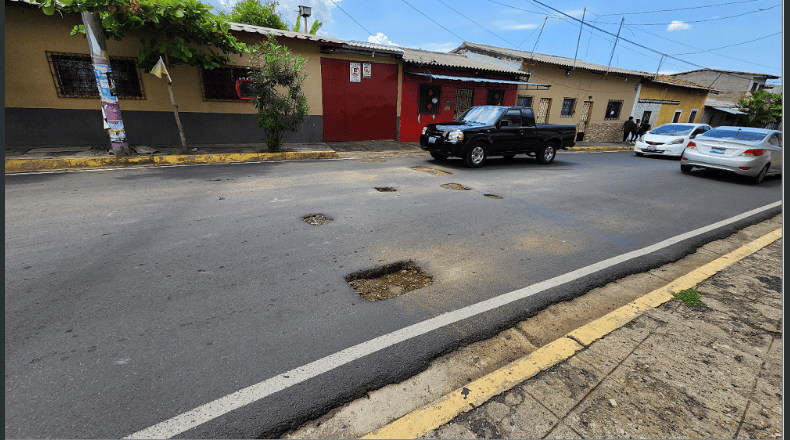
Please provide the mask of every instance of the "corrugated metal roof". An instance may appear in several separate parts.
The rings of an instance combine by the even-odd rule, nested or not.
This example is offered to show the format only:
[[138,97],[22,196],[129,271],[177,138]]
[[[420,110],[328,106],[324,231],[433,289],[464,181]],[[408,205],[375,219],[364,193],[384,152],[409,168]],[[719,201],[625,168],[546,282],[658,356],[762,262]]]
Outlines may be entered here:
[[713,87],[701,85],[696,83],[672,76],[666,75],[659,75],[655,78],[649,79],[653,82],[667,84],[684,87],[701,89],[708,90],[713,90]]
[[479,70],[504,73],[516,75],[525,75],[524,72],[514,69],[510,69],[468,58],[461,54],[451,53],[436,52],[418,49],[404,48],[403,61],[414,64],[436,66]]
[[526,82],[522,81],[501,80],[484,78],[472,77],[454,76],[413,72],[406,72],[411,74],[430,77],[436,79],[457,80],[467,82],[475,82],[498,83],[522,85],[528,86],[545,87],[548,89],[550,85]]
[[345,42],[346,47],[347,46],[359,48],[374,51],[379,51],[383,52],[403,54],[403,49],[397,46],[386,45],[360,41],[353,40]]
[[777,79],[782,77],[769,74],[749,72],[712,69],[704,68],[706,69],[699,69],[681,72],[673,74],[673,76],[677,75],[681,75],[696,72],[702,72],[706,71],[715,72],[725,73],[737,75],[738,74],[765,77],[768,79]]
[[232,31],[258,34],[263,35],[273,35],[280,37],[304,40],[319,43],[324,43],[343,44],[345,41],[328,37],[326,37],[298,32],[277,29],[252,25],[229,22]]
[[[506,56],[517,60],[521,60],[525,58],[569,68],[574,66],[574,61],[573,59],[564,57],[503,48],[473,43],[465,42],[460,46],[450,52],[454,53],[466,49],[470,50],[474,49],[478,50]],[[575,64],[576,68],[584,69],[596,72],[606,72],[607,66],[587,62],[576,59]],[[616,67],[612,67],[607,70],[611,73],[648,77],[653,75],[646,72],[624,69]]]

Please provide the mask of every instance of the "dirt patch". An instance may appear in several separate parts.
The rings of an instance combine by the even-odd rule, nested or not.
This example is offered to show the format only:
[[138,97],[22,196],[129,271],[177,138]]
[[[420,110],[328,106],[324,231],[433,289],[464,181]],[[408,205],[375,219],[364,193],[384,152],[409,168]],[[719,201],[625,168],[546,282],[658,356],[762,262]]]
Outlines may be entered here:
[[302,218],[305,222],[315,226],[322,225],[329,222],[334,220],[322,214],[308,214]]
[[397,191],[395,188],[391,187],[375,187],[376,190],[380,192],[393,192]]
[[486,197],[494,199],[502,199],[502,197],[492,194],[485,194],[485,198]]
[[467,190],[471,189],[460,184],[454,183],[447,183],[449,184],[444,184],[440,186],[443,188],[453,190]]
[[429,167],[423,166],[414,166],[416,167],[411,167],[411,169],[428,173],[434,175],[438,175],[442,176],[447,175],[451,175],[452,173],[437,169]]
[[433,284],[433,278],[424,272],[412,261],[403,261],[347,275],[346,280],[362,298],[368,301],[378,301],[398,296]]

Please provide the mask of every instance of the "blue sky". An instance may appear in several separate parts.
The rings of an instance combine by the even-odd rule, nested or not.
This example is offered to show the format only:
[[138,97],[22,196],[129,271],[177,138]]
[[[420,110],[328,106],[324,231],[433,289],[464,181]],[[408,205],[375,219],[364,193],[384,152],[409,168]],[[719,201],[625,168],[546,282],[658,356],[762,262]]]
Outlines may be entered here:
[[[606,65],[612,57],[612,66],[649,72],[673,73],[703,68],[765,73],[782,77],[782,4],[780,0],[726,0],[641,2],[612,0],[557,1],[541,0],[281,0],[276,10],[292,25],[298,16],[298,5],[310,6],[313,10],[308,25],[317,20],[324,24],[318,34],[346,40],[369,41],[439,51],[449,51],[465,41],[568,57]],[[585,26],[580,38],[580,23],[560,12],[596,26],[600,31]],[[622,18],[624,22],[613,56],[611,50]],[[202,0],[218,9],[222,8],[220,0]],[[230,4],[235,0],[222,0]]]

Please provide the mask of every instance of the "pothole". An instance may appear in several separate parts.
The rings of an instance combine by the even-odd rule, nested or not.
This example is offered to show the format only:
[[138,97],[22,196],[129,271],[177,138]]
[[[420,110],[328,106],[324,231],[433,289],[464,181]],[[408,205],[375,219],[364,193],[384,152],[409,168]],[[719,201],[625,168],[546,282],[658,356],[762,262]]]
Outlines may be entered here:
[[424,172],[435,175],[451,175],[452,173],[437,169],[429,167],[423,166],[414,166],[416,167],[411,167],[411,169]]
[[395,188],[391,187],[375,187],[376,190],[380,192],[395,192],[396,190]]
[[322,214],[310,214],[302,217],[304,221],[310,224],[315,226],[322,225],[329,222],[334,220]]
[[502,199],[502,197],[492,194],[485,194],[485,198],[486,197],[494,199]]
[[433,284],[433,278],[427,274],[412,260],[394,263],[346,275],[346,280],[363,299],[372,302],[392,298]]
[[377,158],[365,158],[363,159],[359,159],[359,162],[386,162],[386,160],[385,159]]
[[441,185],[442,188],[454,190],[467,190],[471,189],[460,184],[454,183],[447,183],[449,184],[445,184]]

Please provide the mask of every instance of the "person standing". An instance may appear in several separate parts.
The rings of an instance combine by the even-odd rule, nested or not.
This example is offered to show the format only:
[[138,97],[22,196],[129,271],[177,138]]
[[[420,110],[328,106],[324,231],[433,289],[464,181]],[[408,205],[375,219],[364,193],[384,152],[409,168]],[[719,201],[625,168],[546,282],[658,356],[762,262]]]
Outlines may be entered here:
[[633,120],[633,116],[629,116],[628,120],[624,122],[623,129],[623,138],[622,143],[626,143],[630,134],[634,130],[635,124]]
[[639,126],[638,135],[638,139],[641,140],[646,133],[650,131],[651,127],[651,124],[649,124],[649,121],[646,121]]
[[634,143],[636,141],[641,124],[640,123],[641,119],[637,119],[630,133],[630,137],[629,141],[630,143]]

